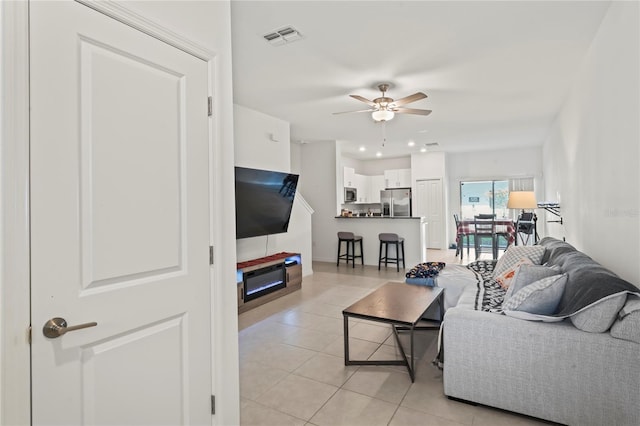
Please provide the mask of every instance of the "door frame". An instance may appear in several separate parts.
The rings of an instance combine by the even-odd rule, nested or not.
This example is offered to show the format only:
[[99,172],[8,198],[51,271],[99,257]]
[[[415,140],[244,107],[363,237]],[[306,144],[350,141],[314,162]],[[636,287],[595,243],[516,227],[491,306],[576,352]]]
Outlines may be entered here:
[[[29,1],[15,2],[0,2],[1,41],[0,72],[0,196],[0,290],[0,369],[2,376],[0,383],[0,424],[31,424],[31,375],[29,333],[30,313],[29,150]],[[227,299],[236,301],[235,287],[228,291],[212,284],[235,278],[235,268],[224,269],[226,258],[211,269],[211,289],[212,348],[211,353],[213,394],[218,389],[227,389],[225,395],[220,394],[216,417],[221,424],[238,419],[239,385],[226,380],[223,388],[223,372],[233,367],[229,360],[237,359],[237,348],[229,344],[234,338],[221,328],[220,323],[237,331],[226,319],[229,315]],[[224,67],[218,54],[146,18],[119,4],[108,1],[97,3],[86,0],[74,0],[205,61],[209,71],[208,95],[214,97],[214,105],[220,105],[225,101],[231,104],[231,97],[222,90],[220,79],[229,79],[230,64]],[[210,204],[214,206],[214,199],[228,199],[222,182],[210,173],[224,166],[224,175],[232,173],[233,165],[224,165],[224,159],[230,157],[221,138],[232,140],[232,132],[223,129],[231,122],[230,116],[215,114],[209,122],[209,192]],[[212,218],[209,227],[211,246],[226,247],[229,238],[220,221]],[[222,356],[220,347],[226,347],[229,356]]]

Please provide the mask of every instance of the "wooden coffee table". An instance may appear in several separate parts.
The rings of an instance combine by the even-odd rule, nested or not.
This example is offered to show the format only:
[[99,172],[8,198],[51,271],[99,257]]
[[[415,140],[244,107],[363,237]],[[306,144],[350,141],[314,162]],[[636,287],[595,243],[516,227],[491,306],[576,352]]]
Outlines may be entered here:
[[[347,308],[343,310],[345,365],[403,365],[407,367],[412,383],[415,379],[414,354],[414,330],[427,330],[438,329],[443,315],[443,289],[439,287],[432,287],[406,284],[401,282],[388,282],[379,288]],[[403,360],[351,360],[349,353],[348,317],[357,318],[391,324],[395,338],[403,356]],[[437,325],[423,326],[417,325],[427,310],[436,302],[440,305],[440,320]],[[399,331],[410,331],[410,362],[399,338]]]

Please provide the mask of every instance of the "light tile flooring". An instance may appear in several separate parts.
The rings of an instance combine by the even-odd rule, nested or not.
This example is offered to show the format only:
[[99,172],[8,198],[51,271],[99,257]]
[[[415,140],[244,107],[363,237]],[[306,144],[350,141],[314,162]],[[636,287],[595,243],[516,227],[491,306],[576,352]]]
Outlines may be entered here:
[[[342,310],[389,280],[404,281],[404,273],[392,267],[379,271],[373,266],[347,266],[342,262],[338,268],[334,263],[314,262],[312,275],[303,278],[303,289],[242,314],[239,318],[241,425],[318,425],[392,425],[532,425],[549,423],[486,407],[448,400],[443,393],[442,372],[431,364],[437,352],[437,331],[423,331],[416,333],[416,380],[412,384],[405,366],[344,366]],[[349,318],[350,351],[353,359],[386,359],[400,357],[389,325]],[[428,260],[459,263],[452,250],[444,251],[429,251]]]

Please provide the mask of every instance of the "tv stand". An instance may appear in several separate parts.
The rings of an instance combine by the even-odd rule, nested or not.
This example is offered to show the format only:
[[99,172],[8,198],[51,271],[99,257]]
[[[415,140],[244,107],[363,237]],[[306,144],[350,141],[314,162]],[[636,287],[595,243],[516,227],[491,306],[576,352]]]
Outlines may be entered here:
[[237,278],[238,314],[242,313],[297,290],[301,289],[302,279],[301,255],[297,253],[282,252],[270,256],[237,263]]

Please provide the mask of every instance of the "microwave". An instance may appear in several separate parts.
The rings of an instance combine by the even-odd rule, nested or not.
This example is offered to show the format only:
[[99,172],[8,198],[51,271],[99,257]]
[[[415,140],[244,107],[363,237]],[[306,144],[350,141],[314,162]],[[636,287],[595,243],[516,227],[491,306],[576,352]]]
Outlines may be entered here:
[[355,188],[351,188],[345,187],[344,190],[344,202],[347,203],[353,202],[357,202],[357,189]]

